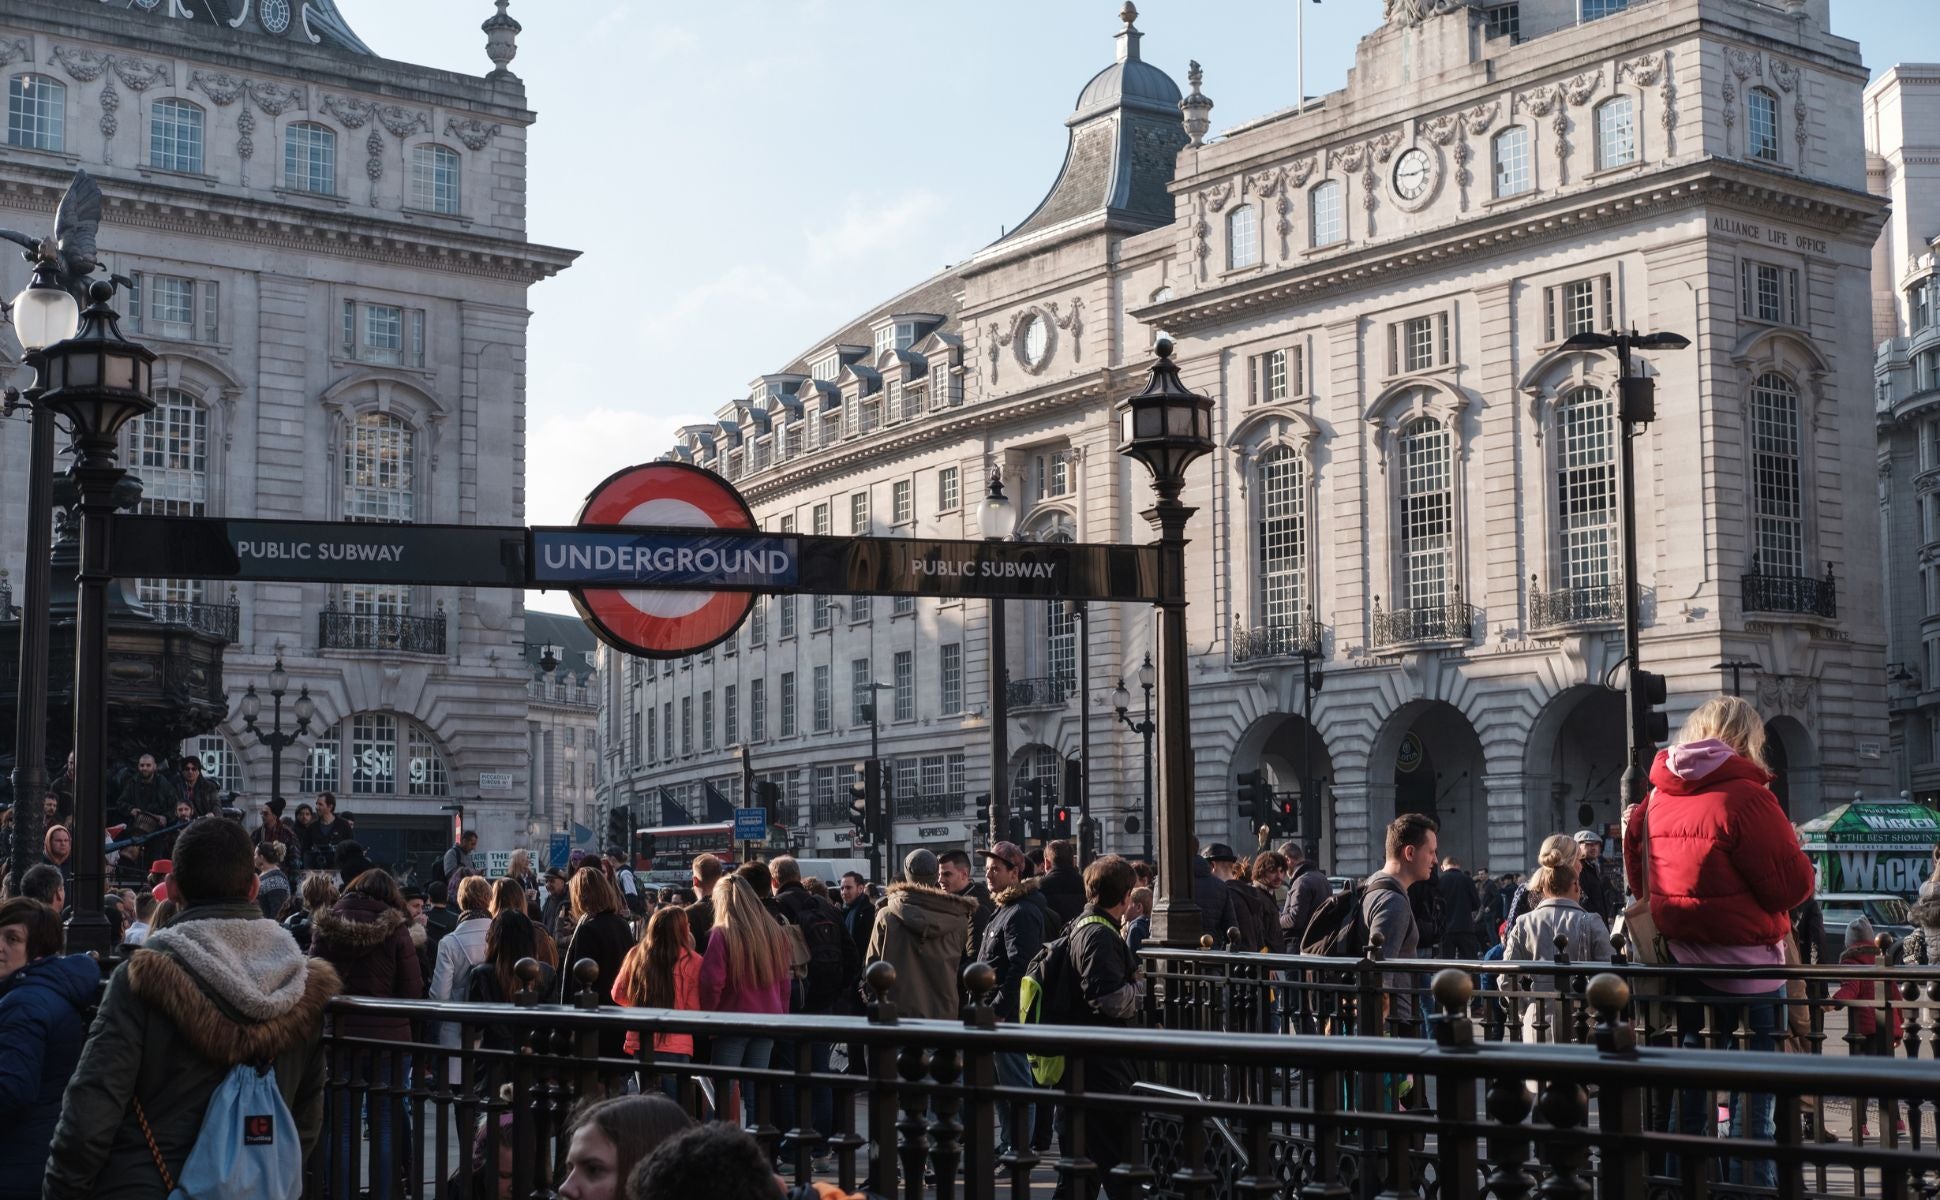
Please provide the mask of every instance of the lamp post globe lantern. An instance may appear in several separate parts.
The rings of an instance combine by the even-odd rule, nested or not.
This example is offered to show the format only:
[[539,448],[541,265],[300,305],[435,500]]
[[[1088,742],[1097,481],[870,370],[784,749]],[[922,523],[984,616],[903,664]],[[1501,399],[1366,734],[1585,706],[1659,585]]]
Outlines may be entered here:
[[1114,709],[1122,719],[1129,713],[1130,699],[1130,694],[1121,676],[1111,694],[1111,702]]
[[254,685],[250,684],[239,704],[240,710],[245,726],[253,729],[260,714],[261,702]]
[[1213,450],[1212,419],[1214,400],[1185,388],[1173,358],[1174,342],[1161,333],[1154,346],[1155,356],[1145,388],[1118,403],[1122,437],[1118,452],[1143,463],[1151,473],[1157,501],[1143,514],[1158,533],[1158,596],[1154,634],[1158,654],[1153,677],[1157,698],[1154,721],[1157,749],[1158,868],[1161,895],[1153,915],[1153,938],[1160,945],[1187,949],[1199,945],[1201,919],[1193,900],[1189,857],[1194,821],[1186,616],[1185,528],[1195,510],[1181,500],[1187,467]]
[[32,356],[50,346],[73,337],[79,327],[80,311],[72,296],[56,282],[51,265],[44,261],[36,266],[29,283],[12,301],[12,323],[24,352]]
[[978,516],[980,529],[985,540],[1007,540],[1014,533],[1017,522],[1017,512],[1003,490],[1000,473],[993,470]]
[[1137,671],[1137,676],[1140,686],[1149,693],[1155,683],[1156,671],[1150,653],[1147,652],[1141,665]]
[[82,313],[75,334],[42,350],[46,388],[41,400],[50,410],[70,423],[75,448],[82,456],[81,466],[113,464],[116,437],[128,421],[152,411],[156,404],[149,393],[156,353],[120,334],[117,315],[109,305],[116,287],[108,281],[96,281],[89,287],[89,305]]
[[306,686],[301,691],[294,705],[294,712],[300,729],[306,730],[314,716],[315,710],[315,705],[309,694]]

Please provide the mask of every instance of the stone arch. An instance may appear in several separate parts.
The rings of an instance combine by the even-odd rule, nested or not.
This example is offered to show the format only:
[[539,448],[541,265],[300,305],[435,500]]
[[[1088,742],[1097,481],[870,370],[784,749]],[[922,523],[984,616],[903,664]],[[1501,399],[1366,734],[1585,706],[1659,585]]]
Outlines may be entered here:
[[1782,808],[1796,820],[1816,815],[1825,808],[1819,751],[1810,733],[1798,719],[1789,715],[1778,715],[1766,722],[1766,761],[1775,776],[1771,786]]
[[[1308,726],[1302,714],[1276,711],[1260,715],[1247,727],[1235,747],[1230,764],[1232,777],[1256,770],[1265,772],[1276,794],[1289,793],[1304,797],[1306,777],[1312,777],[1319,799],[1320,829],[1317,834],[1301,829],[1301,841],[1320,843],[1322,862],[1333,862],[1336,856],[1333,849],[1332,783],[1335,777],[1333,758],[1320,729]],[[1245,827],[1245,814],[1236,814],[1234,828]],[[1303,734],[1308,757],[1303,773]]]
[[1524,754],[1525,850],[1532,848],[1543,835],[1587,827],[1597,828],[1620,819],[1621,781],[1626,762],[1625,710],[1622,692],[1586,682],[1562,689],[1548,699],[1529,729]]
[[1375,737],[1369,765],[1371,811],[1369,815],[1370,857],[1380,859],[1381,827],[1403,812],[1424,812],[1439,823],[1441,851],[1471,865],[1484,860],[1487,850],[1486,760],[1480,737],[1467,715],[1451,701],[1419,698],[1400,705],[1388,717]]

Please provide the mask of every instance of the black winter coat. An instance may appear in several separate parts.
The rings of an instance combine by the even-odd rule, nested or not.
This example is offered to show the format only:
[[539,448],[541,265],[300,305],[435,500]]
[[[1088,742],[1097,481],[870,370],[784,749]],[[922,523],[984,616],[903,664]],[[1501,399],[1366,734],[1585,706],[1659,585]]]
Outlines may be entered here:
[[[342,897],[330,911],[314,914],[309,955],[329,961],[336,968],[346,995],[417,1000],[426,995],[421,965],[405,914],[371,897],[356,893]],[[410,1018],[360,1014],[343,1017],[337,1031],[347,1036],[407,1043],[413,1039]]]
[[1085,896],[1082,876],[1076,868],[1067,866],[1050,869],[1039,878],[1039,893],[1064,924],[1073,920],[1085,909]]
[[[1088,906],[1080,913],[1080,921],[1067,936],[1084,1003],[1075,1023],[1095,1026],[1122,1027],[1134,1024],[1138,1009],[1137,960],[1120,934],[1116,922],[1093,906]],[[1087,1088],[1114,1093],[1128,1092],[1137,1075],[1133,1059],[1115,1056],[1084,1055],[1084,1078]],[[1082,920],[1094,916],[1104,919],[1103,925]]]
[[[594,989],[602,1004],[609,1004],[621,965],[634,943],[630,923],[622,915],[609,912],[593,914],[578,922],[560,956],[559,987],[555,993],[558,1003],[569,1004],[582,986],[573,969],[581,959],[590,959],[599,965],[599,976]],[[604,1057],[623,1057],[625,1030],[613,1029],[599,1034],[600,1055]]]
[[1013,1022],[1018,1019],[1018,991],[1025,969],[1044,942],[1050,909],[1042,894],[1040,880],[1031,878],[1003,891],[995,897],[996,910],[979,943],[978,957],[997,972],[997,990],[993,1001],[999,1021]]
[[1236,914],[1227,884],[1212,874],[1210,864],[1202,858],[1191,858],[1193,900],[1201,911],[1201,934],[1213,934],[1216,942],[1223,942],[1226,930],[1236,924]]

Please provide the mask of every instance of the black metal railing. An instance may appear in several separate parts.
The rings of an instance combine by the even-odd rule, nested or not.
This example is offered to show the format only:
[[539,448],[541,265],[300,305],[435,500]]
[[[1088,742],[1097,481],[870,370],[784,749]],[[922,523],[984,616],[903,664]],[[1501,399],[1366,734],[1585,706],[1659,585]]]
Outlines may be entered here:
[[1837,618],[1837,587],[1831,563],[1827,562],[1825,575],[1821,578],[1797,575],[1763,573],[1754,554],[1751,571],[1741,577],[1741,603],[1744,612],[1804,614],[1832,620]]
[[1074,689],[1074,680],[1068,676],[1049,676],[1008,680],[1006,688],[1007,705],[1012,709],[1063,707]]
[[438,655],[446,654],[446,617],[442,611],[430,618],[403,614],[366,614],[338,611],[332,606],[319,614],[319,647],[327,649],[390,651]]
[[894,797],[895,818],[903,820],[933,820],[954,818],[962,815],[965,809],[965,796],[961,793],[935,793]]
[[240,617],[239,605],[232,603],[213,603],[182,601],[144,601],[141,606],[159,621],[182,626],[223,638],[229,644],[239,643]]
[[1471,642],[1479,614],[1475,606],[1459,601],[1459,590],[1456,601],[1444,604],[1384,611],[1377,596],[1372,618],[1372,644],[1377,647],[1385,647],[1437,642]]
[[1237,664],[1287,658],[1320,657],[1324,630],[1320,624],[1314,622],[1282,624],[1249,629],[1236,623],[1233,634],[1232,661]]
[[1547,591],[1538,590],[1532,576],[1530,608],[1532,628],[1539,629],[1570,625],[1620,623],[1624,615],[1624,587],[1620,584],[1584,587],[1565,587]]
[[[1930,1131],[1934,1073],[1931,1062],[1650,1046],[1627,1015],[1653,1002],[1604,971],[1581,988],[1589,1013],[1581,1045],[1494,1043],[1473,1036],[1474,964],[1437,973],[1412,1037],[1367,1037],[1360,1023],[1385,1006],[1379,974],[1358,982],[1348,1018],[1312,1037],[1168,1023],[1167,1028],[999,1024],[988,1002],[995,972],[972,963],[960,1020],[900,1019],[894,971],[880,962],[868,970],[866,1018],[615,1009],[594,985],[599,969],[588,960],[573,964],[570,1007],[538,1003],[557,994],[537,963],[523,961],[519,997],[510,1004],[450,1004],[340,997],[329,1005],[322,1130],[306,1160],[306,1195],[359,1195],[374,1180],[399,1197],[467,1196],[509,1149],[511,1195],[548,1195],[564,1174],[569,1115],[580,1099],[638,1082],[642,1090],[665,1088],[692,1117],[740,1123],[794,1185],[818,1175],[852,1192],[866,1173],[876,1195],[939,1197],[1022,1200],[1055,1179],[1074,1195],[1093,1195],[1103,1174],[1137,1194],[1192,1200],[1220,1196],[1372,1198],[1376,1196],[1618,1198],[1710,1195],[1733,1174],[1765,1174],[1770,1182],[1734,1195],[1930,1197],[1940,1182]],[[1190,973],[1217,963],[1146,955],[1172,971],[1134,1022],[1185,1021],[1220,1004],[1225,977]],[[718,1047],[750,1039],[773,1050],[766,1064],[654,1061],[651,1034],[687,1034]],[[1717,1097],[1774,1100],[1777,1138],[1735,1135],[1715,1121]],[[1028,1106],[1053,1103],[1064,1115],[1057,1156],[1038,1157],[1025,1137],[998,1155],[1000,1128],[1028,1129]],[[997,1054],[1063,1055],[1064,1077],[1049,1090],[1003,1083]],[[340,1024],[349,1017],[443,1024],[436,1044],[350,1036]],[[1906,1133],[1881,1118],[1878,1136],[1828,1137],[1827,1124],[1859,1125],[1868,1100],[1911,1117]],[[816,1069],[832,1045],[846,1048],[860,1073]],[[644,1052],[628,1057],[617,1049],[625,1032],[637,1033]],[[1268,993],[1258,955],[1249,957],[1254,994]],[[1818,1134],[1801,1135],[1804,1113],[1818,1113]],[[1307,960],[1339,970],[1351,960]]]

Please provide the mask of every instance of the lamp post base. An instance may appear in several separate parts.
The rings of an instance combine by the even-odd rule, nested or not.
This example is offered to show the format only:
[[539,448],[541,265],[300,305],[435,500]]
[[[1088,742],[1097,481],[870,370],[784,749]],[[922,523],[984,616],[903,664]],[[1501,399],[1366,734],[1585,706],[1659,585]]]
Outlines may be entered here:
[[1177,949],[1201,949],[1201,937],[1208,931],[1202,929],[1202,912],[1191,896],[1175,896],[1169,895],[1157,900],[1152,917],[1151,939],[1160,946]]

